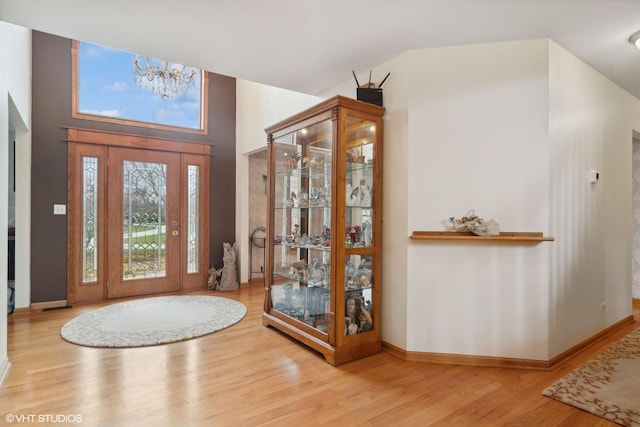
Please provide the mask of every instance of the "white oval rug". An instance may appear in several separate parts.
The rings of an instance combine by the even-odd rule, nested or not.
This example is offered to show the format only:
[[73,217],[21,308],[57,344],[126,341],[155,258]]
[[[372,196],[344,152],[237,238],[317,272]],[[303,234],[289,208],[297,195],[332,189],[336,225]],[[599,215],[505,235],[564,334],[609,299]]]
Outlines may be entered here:
[[247,313],[246,305],[231,299],[212,296],[168,296],[166,297],[155,297],[118,303],[81,314],[67,322],[60,331],[62,338],[74,344],[93,347],[136,347],[162,344],[185,340],[209,334],[228,327],[240,321]]

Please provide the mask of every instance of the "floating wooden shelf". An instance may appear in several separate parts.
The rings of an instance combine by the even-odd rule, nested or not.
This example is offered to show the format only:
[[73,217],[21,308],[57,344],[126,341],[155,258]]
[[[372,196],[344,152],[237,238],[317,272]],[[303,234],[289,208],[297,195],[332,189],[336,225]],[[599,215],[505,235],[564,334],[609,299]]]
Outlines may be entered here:
[[528,242],[554,241],[554,237],[543,236],[543,233],[539,232],[502,232],[497,236],[479,236],[469,232],[443,231],[414,231],[410,237],[412,240],[465,240],[469,241],[478,240]]

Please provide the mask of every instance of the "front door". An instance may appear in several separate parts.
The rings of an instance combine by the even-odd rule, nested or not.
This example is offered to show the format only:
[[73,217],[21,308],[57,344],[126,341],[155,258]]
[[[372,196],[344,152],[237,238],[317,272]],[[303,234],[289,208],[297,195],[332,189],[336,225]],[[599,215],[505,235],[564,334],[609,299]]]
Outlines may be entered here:
[[[138,295],[162,293],[190,289],[206,288],[209,260],[209,147],[186,142],[145,139],[143,145],[160,147],[154,150],[108,145],[113,135],[90,131],[78,131],[70,132],[69,152],[68,301],[72,303]],[[117,143],[125,144],[127,140],[124,135]]]
[[120,148],[110,148],[109,155],[107,238],[109,250],[108,259],[108,298],[175,291],[180,290],[180,225],[182,221],[180,209],[180,154],[143,150]]

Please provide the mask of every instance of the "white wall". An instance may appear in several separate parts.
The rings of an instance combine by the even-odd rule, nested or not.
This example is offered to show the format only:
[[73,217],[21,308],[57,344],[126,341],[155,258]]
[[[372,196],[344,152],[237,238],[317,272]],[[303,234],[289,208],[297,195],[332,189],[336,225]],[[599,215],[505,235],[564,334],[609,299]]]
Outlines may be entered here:
[[636,134],[632,146],[632,204],[632,253],[632,295],[634,299],[640,299],[640,143]]
[[[411,81],[416,82],[409,97],[409,202],[407,235],[416,230],[444,230],[443,221],[452,216],[462,218],[470,208],[485,219],[495,219],[504,231],[537,231],[549,235],[548,213],[547,41],[516,42],[476,45],[411,52]],[[426,241],[410,241],[408,249],[408,313],[407,350],[414,351],[534,359],[546,359],[549,261],[549,243],[529,244]]]
[[[30,145],[30,136],[27,130],[30,126],[31,109],[30,68],[31,39],[30,31],[24,28],[0,22],[0,52],[2,52],[2,61],[0,61],[0,200],[6,201],[0,204],[6,208],[0,210],[0,229],[7,230],[8,223],[7,218],[8,183],[9,123],[15,130],[18,155],[17,161],[23,161],[22,152],[20,145]],[[0,381],[8,368],[7,345],[7,285],[1,284],[0,290]],[[5,278],[0,283],[5,283],[7,275],[7,244],[0,245],[0,276]],[[24,214],[23,207],[24,199],[29,197],[24,195],[16,199],[16,217]],[[16,239],[24,235],[25,228],[30,226],[23,221],[17,222]],[[16,276],[16,291],[22,294],[29,285],[21,281],[20,285]],[[28,258],[28,252],[22,252],[24,247],[17,248],[16,255]],[[22,179],[20,174],[16,179]]]
[[[534,40],[411,51],[373,69],[375,75],[393,71],[384,88],[385,118],[383,284],[383,341],[410,351],[548,360],[631,313],[630,221],[631,209],[631,138],[640,118],[638,101],[549,40]],[[537,231],[555,237],[557,241],[534,244],[425,241],[412,241],[407,238],[413,230],[444,230],[443,221],[450,216],[462,217],[470,208],[486,219],[495,218],[504,231]],[[324,94],[355,96],[354,81],[347,80]],[[603,178],[595,188],[586,183],[589,168],[599,169]],[[606,302],[605,312],[600,311],[600,302]]]
[[[550,330],[551,356],[631,314],[632,166],[632,147],[633,131],[640,129],[640,101],[611,82],[560,47],[552,43],[550,47],[550,117],[549,126],[551,153],[551,177],[550,210],[552,230],[558,241],[552,246],[554,262],[551,279],[551,325],[555,326]],[[587,173],[591,168],[600,171],[600,181],[596,184],[588,184]]]
[[320,102],[322,98],[238,79],[236,83],[236,226],[236,237],[238,244],[238,259],[241,282],[247,282],[249,275],[248,249],[250,236],[249,213],[249,194],[247,190],[249,183],[249,155],[255,152],[266,148],[266,135],[263,129]]

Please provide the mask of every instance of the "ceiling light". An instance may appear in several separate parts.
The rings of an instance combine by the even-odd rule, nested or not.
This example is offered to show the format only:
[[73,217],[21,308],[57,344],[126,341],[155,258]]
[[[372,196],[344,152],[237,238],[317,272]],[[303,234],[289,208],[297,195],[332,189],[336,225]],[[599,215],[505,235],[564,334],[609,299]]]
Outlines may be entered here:
[[640,31],[637,32],[630,36],[629,41],[629,42],[633,44],[639,49],[640,49]]
[[164,99],[168,99],[175,98],[188,90],[194,86],[199,73],[195,68],[160,60],[146,56],[136,55],[134,61],[134,82],[158,95]]

